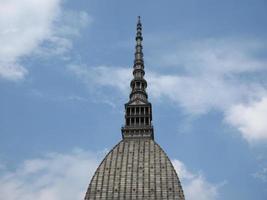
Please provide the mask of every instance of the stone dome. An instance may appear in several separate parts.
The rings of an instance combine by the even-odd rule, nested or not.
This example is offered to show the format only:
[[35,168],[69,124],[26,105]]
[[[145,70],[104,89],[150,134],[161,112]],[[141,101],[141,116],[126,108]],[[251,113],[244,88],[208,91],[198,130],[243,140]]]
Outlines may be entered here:
[[96,171],[93,177],[86,193],[85,200],[127,200],[131,199],[150,200],[184,200],[183,191],[178,177],[171,162],[161,147],[152,139],[136,138],[124,139],[117,144],[106,156]]

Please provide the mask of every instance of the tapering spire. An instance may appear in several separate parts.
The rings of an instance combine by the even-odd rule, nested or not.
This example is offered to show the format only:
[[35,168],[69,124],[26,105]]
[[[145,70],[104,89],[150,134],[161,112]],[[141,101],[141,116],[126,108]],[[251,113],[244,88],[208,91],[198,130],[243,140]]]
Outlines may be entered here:
[[135,64],[138,64],[143,65],[144,63],[143,59],[142,44],[143,37],[142,36],[142,25],[140,16],[138,16],[137,28],[136,37],[136,45],[135,60]]
[[154,137],[152,122],[152,108],[151,104],[148,100],[148,96],[146,92],[147,84],[146,80],[144,78],[145,73],[144,68],[143,52],[142,41],[143,40],[142,33],[142,25],[141,20],[139,15],[137,23],[136,36],[135,56],[133,70],[133,78],[130,84],[132,90],[131,90],[129,102],[125,104],[125,125],[122,129],[123,138],[133,138],[144,137],[153,139]]
[[130,101],[133,101],[137,99],[144,101],[147,101],[147,95],[146,91],[147,83],[145,79],[144,78],[145,73],[144,68],[143,52],[142,41],[143,40],[142,33],[142,25],[140,16],[138,16],[138,19],[136,31],[136,40],[135,55],[133,71],[134,78],[132,79],[131,84],[132,91],[130,95]]

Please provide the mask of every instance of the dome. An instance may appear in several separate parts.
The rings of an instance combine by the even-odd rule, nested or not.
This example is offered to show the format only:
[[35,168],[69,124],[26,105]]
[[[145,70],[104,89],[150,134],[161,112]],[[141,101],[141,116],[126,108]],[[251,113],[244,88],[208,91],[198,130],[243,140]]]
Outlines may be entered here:
[[85,200],[107,200],[112,199],[117,200],[134,199],[147,200],[145,199],[158,200],[184,200],[183,191],[178,177],[171,162],[161,147],[152,139],[136,138],[124,139],[115,146],[107,155],[101,163],[94,175],[85,196]]

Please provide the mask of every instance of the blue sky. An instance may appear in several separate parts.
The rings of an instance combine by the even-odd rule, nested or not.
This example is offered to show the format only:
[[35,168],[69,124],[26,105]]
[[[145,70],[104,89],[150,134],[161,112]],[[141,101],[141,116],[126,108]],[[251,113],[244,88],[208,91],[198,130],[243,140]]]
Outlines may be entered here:
[[263,200],[267,198],[267,123],[267,56],[267,2],[263,0],[239,0],[214,1],[210,0],[130,1],[103,1],[91,0],[87,1],[53,0],[5,0],[0,2],[0,177],[0,199],[11,200],[19,198],[23,200],[40,199],[60,200],[65,199],[81,199],[96,167],[104,156],[121,138],[120,129],[124,122],[124,105],[128,100],[130,89],[129,85],[134,56],[135,34],[137,16],[141,14],[143,25],[145,66],[149,98],[153,106],[153,122],[156,140],[168,154],[179,174],[187,200],[248,200],[252,199]]

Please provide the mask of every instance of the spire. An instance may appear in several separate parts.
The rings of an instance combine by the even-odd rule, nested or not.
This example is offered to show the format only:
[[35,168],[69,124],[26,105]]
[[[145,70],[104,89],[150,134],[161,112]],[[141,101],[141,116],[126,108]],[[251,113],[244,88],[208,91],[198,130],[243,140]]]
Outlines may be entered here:
[[152,108],[151,104],[148,100],[148,96],[146,92],[147,84],[146,80],[144,78],[145,73],[144,68],[143,52],[142,41],[143,40],[142,33],[142,25],[141,21],[140,16],[138,18],[136,32],[136,37],[135,56],[133,68],[133,78],[130,84],[131,88],[131,92],[129,98],[129,102],[125,104],[125,125],[122,129],[122,134],[123,138],[149,138],[153,139],[154,138],[152,122]]
[[138,99],[143,101],[147,101],[147,95],[146,91],[147,83],[145,79],[144,78],[145,73],[144,68],[143,52],[142,49],[143,49],[142,44],[143,37],[142,36],[142,25],[140,16],[138,16],[138,19],[136,31],[136,37],[135,56],[133,69],[133,73],[134,77],[131,82],[131,85],[132,91],[130,95],[130,101],[134,101]]
[[136,43],[135,60],[135,64],[145,65],[144,64],[143,58],[142,45],[142,39],[143,41],[142,32],[142,25],[140,16],[138,16],[137,28],[136,37]]

